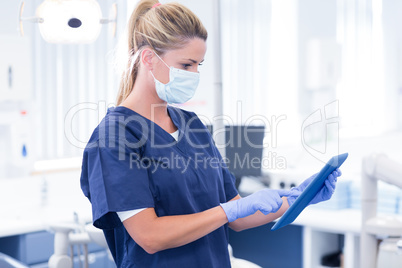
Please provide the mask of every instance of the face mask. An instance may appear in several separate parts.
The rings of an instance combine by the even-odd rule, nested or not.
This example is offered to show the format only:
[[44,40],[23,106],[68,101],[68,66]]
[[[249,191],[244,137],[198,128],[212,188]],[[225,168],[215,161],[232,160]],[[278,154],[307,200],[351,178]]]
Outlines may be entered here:
[[168,103],[177,104],[181,104],[186,102],[191,99],[194,95],[197,87],[199,83],[200,74],[179,69],[169,66],[155,53],[156,56],[170,69],[169,76],[169,81],[166,85],[162,83],[156,79],[151,71],[153,77],[155,82],[156,91],[159,97],[160,98]]

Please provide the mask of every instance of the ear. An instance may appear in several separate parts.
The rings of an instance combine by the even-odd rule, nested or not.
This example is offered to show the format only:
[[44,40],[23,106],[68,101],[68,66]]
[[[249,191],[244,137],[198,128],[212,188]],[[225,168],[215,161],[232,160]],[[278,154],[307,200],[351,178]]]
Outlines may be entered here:
[[151,49],[147,48],[146,48],[140,53],[141,61],[142,65],[148,70],[153,70],[153,65],[152,61],[154,54],[154,53]]

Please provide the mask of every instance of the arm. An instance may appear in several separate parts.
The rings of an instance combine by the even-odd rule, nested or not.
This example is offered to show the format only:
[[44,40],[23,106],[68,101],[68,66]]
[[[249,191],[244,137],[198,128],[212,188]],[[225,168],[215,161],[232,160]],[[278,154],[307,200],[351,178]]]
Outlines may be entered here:
[[[292,193],[292,191],[264,189],[244,198],[237,196],[230,201],[221,205],[199,213],[184,215],[157,217],[154,208],[148,208],[131,217],[123,222],[126,229],[132,238],[147,252],[152,254],[162,250],[181,246],[194,241],[210,233],[230,221],[230,227],[237,231],[262,225],[271,221],[281,216],[288,209],[289,205],[287,199],[284,195]],[[316,196],[320,199],[323,194],[327,194],[327,191],[331,190],[331,196],[334,189],[335,180],[322,189]]]
[[123,222],[124,225],[127,231],[130,235],[147,253],[152,254],[162,250],[181,246],[194,241],[210,233],[228,222],[228,220],[225,213],[221,207],[218,206],[199,213],[184,215],[158,217],[155,212],[154,208],[148,208],[131,217]]
[[266,215],[278,211],[282,204],[281,193],[285,191],[278,190],[264,189],[244,198],[221,204],[218,206],[199,213],[184,215],[158,217],[155,212],[154,208],[148,208],[122,222],[132,238],[147,252],[151,254],[155,253],[161,250],[172,248],[184,245],[194,241],[210,233],[228,222],[232,222],[237,219],[246,217],[256,213],[259,210]]
[[[252,228],[266,224],[282,216],[289,207],[289,205],[286,197],[282,197],[283,202],[282,205],[277,212],[272,213],[265,215],[260,211],[258,211],[254,214],[244,218],[240,218],[230,223],[229,222],[229,227],[235,231],[238,232],[247,229]],[[239,194],[236,197],[229,201],[230,202],[237,200],[241,198]]]

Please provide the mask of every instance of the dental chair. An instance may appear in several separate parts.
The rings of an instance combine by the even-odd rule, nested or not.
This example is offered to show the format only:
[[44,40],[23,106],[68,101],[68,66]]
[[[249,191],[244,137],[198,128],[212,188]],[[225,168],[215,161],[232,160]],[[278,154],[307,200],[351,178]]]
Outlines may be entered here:
[[0,267],[3,268],[29,268],[29,267],[18,261],[2,253],[0,253]]

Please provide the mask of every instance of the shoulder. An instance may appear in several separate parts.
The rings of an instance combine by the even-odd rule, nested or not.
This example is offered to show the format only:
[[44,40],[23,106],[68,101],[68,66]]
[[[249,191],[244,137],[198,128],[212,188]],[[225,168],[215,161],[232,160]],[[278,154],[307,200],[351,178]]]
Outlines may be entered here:
[[107,147],[107,143],[111,142],[115,142],[122,139],[128,142],[137,142],[142,139],[147,132],[148,124],[145,118],[126,108],[122,107],[115,107],[113,108],[109,108],[107,113],[101,121],[94,130],[88,142],[87,147],[95,145],[95,147],[103,145]]

